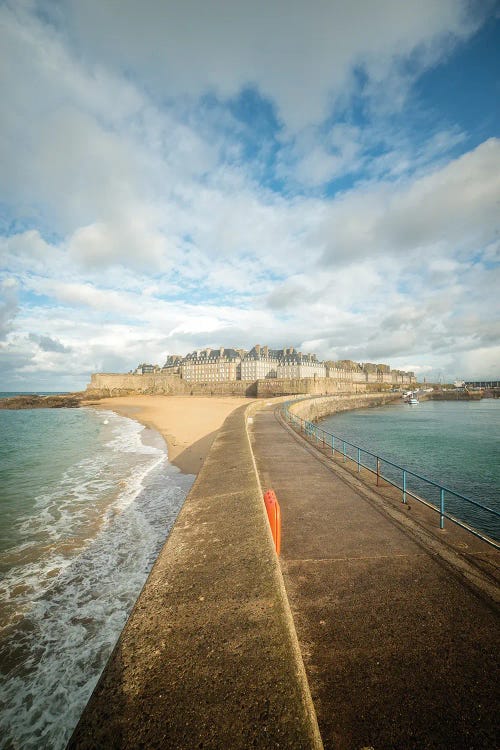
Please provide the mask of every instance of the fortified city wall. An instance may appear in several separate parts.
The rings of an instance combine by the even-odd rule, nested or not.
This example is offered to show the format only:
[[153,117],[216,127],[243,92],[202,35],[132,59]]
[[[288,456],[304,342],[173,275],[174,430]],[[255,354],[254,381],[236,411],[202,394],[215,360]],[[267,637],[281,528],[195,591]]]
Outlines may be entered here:
[[256,395],[260,398],[266,398],[290,395],[330,395],[365,392],[367,388],[366,384],[326,378],[279,379],[270,378],[257,381]]
[[184,380],[178,375],[148,374],[104,374],[100,373],[91,375],[91,381],[86,390],[93,396],[121,396],[134,394],[161,395],[224,395],[247,396],[256,397],[256,383],[251,381],[195,382],[191,382]]
[[91,375],[91,381],[86,389],[89,396],[96,397],[122,396],[131,394],[164,395],[223,396],[231,395],[264,398],[291,395],[315,395],[365,392],[367,388],[366,383],[358,383],[330,378],[316,378],[282,379],[271,378],[254,381],[243,381],[235,380],[216,382],[191,382],[184,380],[178,375],[150,374],[111,374],[100,373]]

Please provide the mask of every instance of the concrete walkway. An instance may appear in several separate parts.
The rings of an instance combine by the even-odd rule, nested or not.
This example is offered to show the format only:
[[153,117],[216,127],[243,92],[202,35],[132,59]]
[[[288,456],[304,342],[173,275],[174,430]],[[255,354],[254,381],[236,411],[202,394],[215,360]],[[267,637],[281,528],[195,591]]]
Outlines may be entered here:
[[155,564],[115,648],[68,745],[69,750],[249,750],[321,750],[321,742],[281,576],[270,533],[245,426],[250,407],[242,406],[228,417],[219,432],[172,531]]
[[498,613],[492,600],[470,586],[415,535],[355,489],[340,469],[329,467],[315,457],[296,436],[279,424],[272,409],[255,415],[251,437],[262,489],[274,488],[282,509],[282,569],[325,749],[344,750],[376,750],[471,749],[498,747]]

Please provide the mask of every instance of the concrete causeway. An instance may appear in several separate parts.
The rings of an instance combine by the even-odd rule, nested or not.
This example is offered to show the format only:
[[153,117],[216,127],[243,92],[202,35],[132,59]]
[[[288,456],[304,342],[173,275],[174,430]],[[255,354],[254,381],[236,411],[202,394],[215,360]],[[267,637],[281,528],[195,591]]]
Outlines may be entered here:
[[[281,506],[283,525],[280,561],[324,746],[336,750],[358,750],[364,748],[409,750],[498,747],[498,659],[499,649],[498,610],[487,593],[496,589],[489,575],[478,569],[474,579],[464,577],[459,569],[449,565],[450,554],[438,555],[435,540],[426,545],[426,533],[402,516],[401,521],[343,468],[335,466],[280,423],[271,408],[256,415],[251,433],[253,449],[263,490],[274,488]],[[472,542],[480,560],[487,559],[490,572],[498,562],[498,554],[482,542]]]
[[282,748],[293,750],[320,749],[322,745],[278,563],[274,549],[246,428],[247,415],[254,405],[240,407],[228,417],[219,432],[173,528],[155,564],[67,748],[91,750],[168,750]]
[[[468,543],[443,544],[443,535],[428,532],[425,517],[417,524],[342,468],[335,465],[279,421],[273,404],[260,401],[239,408],[225,420],[68,745],[69,750],[170,750],[271,748],[285,750],[475,750],[498,747],[498,590],[493,577],[499,554],[477,541],[462,555]],[[275,489],[283,515],[281,560],[275,555],[262,497],[268,488]],[[317,399],[311,408],[316,416],[330,406]],[[337,401],[335,408],[366,405],[360,401]]]

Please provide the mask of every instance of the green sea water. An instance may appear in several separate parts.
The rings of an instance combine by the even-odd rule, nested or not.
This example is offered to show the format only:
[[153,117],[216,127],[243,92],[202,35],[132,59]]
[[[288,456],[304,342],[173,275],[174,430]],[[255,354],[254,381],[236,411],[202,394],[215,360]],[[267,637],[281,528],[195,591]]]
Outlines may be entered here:
[[0,749],[63,750],[194,479],[182,473],[168,462],[166,446],[160,435],[135,422],[103,409],[56,409],[0,410]]
[[[321,427],[335,435],[476,501],[500,512],[500,399],[484,399],[479,401],[421,401],[416,407],[400,402],[382,407],[363,409],[333,415],[321,421]],[[495,538],[500,540],[500,523],[497,517],[449,494],[446,498],[447,509],[458,517]],[[414,481],[413,486],[433,503],[439,504],[439,490],[426,486],[425,491],[422,483]],[[385,465],[384,470],[396,481],[401,483],[401,472]]]

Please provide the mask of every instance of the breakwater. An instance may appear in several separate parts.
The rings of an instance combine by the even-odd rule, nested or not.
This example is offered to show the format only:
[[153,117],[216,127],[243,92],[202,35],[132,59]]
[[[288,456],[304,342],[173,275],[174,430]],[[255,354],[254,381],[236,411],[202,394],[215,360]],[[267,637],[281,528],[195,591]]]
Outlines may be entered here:
[[168,539],[159,556],[99,682],[69,744],[68,748],[129,747],[221,748],[284,747],[299,750],[322,747],[291,615],[263,504],[262,493],[247,432],[247,422],[261,403],[241,407],[228,417],[219,432]]
[[497,676],[498,622],[493,610],[498,599],[498,586],[493,577],[499,553],[459,529],[440,530],[434,526],[433,533],[414,519],[415,509],[392,500],[346,469],[341,456],[334,463],[330,448],[322,449],[321,442],[305,443],[303,437],[279,424],[269,409],[258,412],[252,426],[252,445],[260,475],[277,491],[284,519],[280,562],[325,748],[347,748],[489,748],[497,745],[498,701],[492,687]]
[[290,412],[302,418],[312,422],[316,421],[322,418],[339,412],[361,408],[375,407],[402,400],[399,393],[359,393],[357,394],[347,394],[303,399],[291,403],[289,408]]
[[[68,746],[69,750],[100,747],[141,747],[212,748],[285,747],[297,750],[322,747],[298,639],[264,510],[261,486],[247,432],[271,406],[256,401],[235,411],[224,423],[160,555]],[[307,398],[291,405],[311,420],[333,412],[387,402],[398,395],[367,394],[361,397],[355,394],[342,398]],[[342,712],[320,701],[320,707],[339,726],[352,714],[351,701],[365,694],[359,685],[342,704],[343,695],[332,693],[329,700],[342,705]],[[362,532],[360,551],[350,528],[335,543],[347,543],[369,563],[363,547],[374,534],[369,520],[370,533]],[[297,484],[294,460],[284,475],[282,491]],[[316,537],[304,533],[303,503],[296,521],[301,535],[314,545]],[[376,711],[379,720],[391,729],[395,715],[391,707],[386,717]],[[280,433],[270,440],[277,450],[288,450]],[[381,530],[382,560],[387,561],[386,530]],[[270,467],[260,467],[260,480],[270,482]],[[374,590],[384,592],[394,573],[391,567],[390,575]],[[371,675],[378,653],[364,665]],[[400,542],[395,546],[397,567],[401,565]],[[375,687],[373,705],[385,696]],[[351,621],[354,629],[365,621],[362,616]],[[391,647],[388,664],[393,664],[395,651]],[[313,462],[311,478],[317,474],[316,458]],[[259,453],[270,460],[266,445]],[[255,450],[257,433],[250,435]],[[360,592],[360,611],[366,608]],[[410,597],[408,619],[413,621]],[[429,669],[436,666],[431,652]],[[310,492],[307,497],[308,508],[313,499]],[[340,498],[346,494],[341,481]],[[356,706],[356,722],[362,706]],[[405,568],[401,587],[409,570]],[[408,632],[406,620],[401,632]],[[311,612],[318,611],[313,600]],[[314,587],[307,590],[314,598]]]
[[420,396],[420,400],[449,401],[478,401],[485,397],[490,397],[489,395],[485,396],[482,391],[461,391],[445,390],[443,391],[435,391],[431,393]]

